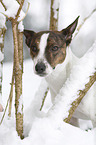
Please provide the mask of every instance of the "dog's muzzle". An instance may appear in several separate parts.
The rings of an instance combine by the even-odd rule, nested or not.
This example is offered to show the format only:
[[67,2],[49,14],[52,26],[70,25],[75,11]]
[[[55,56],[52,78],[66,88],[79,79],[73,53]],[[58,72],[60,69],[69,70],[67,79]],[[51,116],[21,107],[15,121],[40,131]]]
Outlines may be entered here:
[[38,62],[35,67],[35,70],[38,75],[42,76],[46,75],[46,65],[42,62]]

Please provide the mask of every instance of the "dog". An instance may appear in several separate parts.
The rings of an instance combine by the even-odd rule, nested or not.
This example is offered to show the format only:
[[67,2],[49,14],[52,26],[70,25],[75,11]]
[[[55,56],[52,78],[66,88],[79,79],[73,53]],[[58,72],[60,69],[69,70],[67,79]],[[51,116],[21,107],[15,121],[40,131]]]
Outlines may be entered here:
[[[38,76],[44,77],[47,82],[51,93],[52,101],[54,101],[55,96],[59,93],[59,89],[60,90],[67,79],[69,77],[71,69],[73,65],[79,58],[76,57],[72,52],[69,46],[70,42],[71,44],[72,36],[77,26],[78,22],[79,16],[78,16],[73,23],[72,23],[66,28],[60,31],[43,31],[36,33],[33,31],[28,30],[24,30],[24,34],[26,38],[26,40],[25,40],[27,45],[30,49],[30,54],[34,63],[34,70],[35,74],[40,75]],[[96,123],[93,116],[93,119],[87,109],[89,108],[84,109],[84,102],[83,104],[82,102],[81,107],[78,107],[75,112],[72,120],[70,123],[76,126],[78,126],[78,123],[76,118],[87,119],[89,120],[90,118],[93,122],[93,125],[96,126]],[[87,101],[85,100],[84,100],[85,102]]]

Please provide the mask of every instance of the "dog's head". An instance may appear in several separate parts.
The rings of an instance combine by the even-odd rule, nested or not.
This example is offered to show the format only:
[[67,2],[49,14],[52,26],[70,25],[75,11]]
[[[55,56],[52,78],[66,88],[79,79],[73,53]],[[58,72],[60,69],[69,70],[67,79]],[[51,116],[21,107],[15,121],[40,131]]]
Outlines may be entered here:
[[61,63],[65,60],[66,54],[66,48],[70,43],[72,39],[72,35],[74,32],[76,28],[78,21],[78,16],[77,19],[70,25],[66,28],[60,31],[43,31],[36,33],[34,31],[24,30],[24,34],[26,38],[26,42],[27,46],[30,48],[30,54],[34,62],[34,67],[35,73],[41,76],[44,76],[49,74],[54,68],[55,70],[56,65]]

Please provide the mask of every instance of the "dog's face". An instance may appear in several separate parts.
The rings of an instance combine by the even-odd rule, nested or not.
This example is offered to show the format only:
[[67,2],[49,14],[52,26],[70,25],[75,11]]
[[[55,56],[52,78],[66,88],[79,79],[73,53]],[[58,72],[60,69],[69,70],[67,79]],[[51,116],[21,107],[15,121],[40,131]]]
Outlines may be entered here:
[[54,68],[55,70],[56,65],[61,63],[65,60],[66,54],[66,47],[70,44],[72,37],[72,35],[76,28],[78,21],[79,16],[74,22],[65,29],[64,29],[61,31],[43,31],[36,33],[34,31],[24,30],[24,34],[26,38],[26,43],[27,45],[30,49],[30,54],[34,62],[34,67],[35,73],[39,75],[40,76],[45,76],[49,74]]

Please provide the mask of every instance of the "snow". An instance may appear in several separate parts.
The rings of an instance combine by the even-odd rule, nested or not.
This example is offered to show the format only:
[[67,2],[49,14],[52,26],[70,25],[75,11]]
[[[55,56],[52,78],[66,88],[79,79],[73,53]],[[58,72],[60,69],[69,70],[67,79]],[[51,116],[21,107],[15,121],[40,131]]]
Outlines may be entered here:
[[4,55],[1,51],[0,49],[0,62],[4,59]]
[[1,45],[3,42],[3,37],[1,36],[0,41]]
[[17,113],[21,113],[22,115],[23,103],[23,95],[21,95],[18,101],[19,102],[18,111]]
[[[18,11],[19,7],[20,6],[16,0],[7,0],[9,1],[3,0],[4,5],[6,6],[7,10],[3,12],[8,18],[12,18],[15,19],[15,17]],[[21,10],[18,20],[19,23],[20,19],[21,21],[23,17],[24,19],[25,13]],[[23,22],[20,22],[18,28],[20,31],[21,33],[24,29]],[[2,13],[2,10],[1,11]]]
[[[5,21],[6,23],[6,17],[2,14],[0,13],[0,29],[4,27],[6,28]],[[2,12],[4,13],[5,11],[2,5],[1,4],[0,2],[0,12]]]
[[[79,94],[79,90],[83,90],[85,87],[85,83],[86,85],[89,81],[89,76],[93,75],[96,70],[96,41],[91,48],[89,50],[82,58],[77,61],[76,65],[74,65],[71,71],[71,75],[70,76],[65,83],[59,92],[60,93],[56,96],[52,110],[51,108],[49,112],[49,116],[50,116],[54,118],[59,118],[55,121],[58,121],[59,123],[59,121],[64,119],[68,117],[69,113],[70,112],[68,112],[71,106],[72,102],[76,100],[77,99]],[[92,116],[93,113],[95,117],[95,112],[93,111],[93,107],[91,111],[91,108],[90,111],[88,110],[89,111],[91,116]],[[94,100],[92,103],[91,101],[91,105],[94,106],[94,102],[95,104]],[[88,106],[87,102],[86,100],[86,103]],[[86,108],[85,109],[86,111]]]
[[24,26],[22,20],[18,25],[19,32],[22,32],[24,30]]
[[58,12],[60,1],[58,0],[54,0],[53,7],[52,6],[54,13],[54,18],[57,19],[58,17]]
[[[90,1],[92,0],[82,0],[84,1],[78,0],[60,0],[59,18],[58,29],[61,30],[65,28],[70,24],[76,19],[76,17],[80,16],[78,23],[78,25],[77,27],[83,22],[85,17],[89,16],[93,10],[94,9],[96,8],[96,1],[94,0]],[[96,24],[96,10],[88,20],[86,20],[85,24],[84,24],[79,32],[79,33],[72,41],[71,46],[72,50],[76,56],[81,57],[82,57],[92,45],[94,42],[96,38],[96,28],[95,30]],[[75,31],[74,36],[76,32],[77,31]]]
[[[23,84],[23,88],[24,96],[23,94],[24,102],[24,134],[26,137],[22,140],[19,138],[15,129],[15,120],[14,115],[15,117],[14,108],[14,102],[13,105],[12,117],[10,118],[6,116],[4,120],[2,125],[0,127],[0,145],[26,145],[33,145],[31,144],[38,145],[52,145],[73,145],[78,143],[78,145],[86,145],[84,144],[91,145],[95,145],[95,135],[96,129],[90,130],[88,132],[63,122],[62,120],[58,122],[57,123],[56,118],[54,118],[46,117],[45,113],[43,112],[37,111],[40,107],[44,93],[42,93],[46,90],[47,86],[46,82],[37,76],[34,75],[33,68],[32,60],[26,60],[24,63],[24,67]],[[3,101],[5,105],[8,97],[8,91],[10,91],[10,87],[9,83],[11,79],[11,75],[10,72],[12,68],[12,64],[8,63],[4,64],[4,75],[3,86]],[[38,90],[35,96],[35,93],[38,87],[39,87],[40,91],[41,89],[40,94],[39,94]],[[48,102],[51,106],[51,103],[49,99],[48,99],[46,103],[47,104]],[[43,87],[40,86],[43,85]],[[6,73],[7,70],[7,75]],[[45,107],[46,109],[46,104]],[[1,119],[1,114],[0,117]]]

